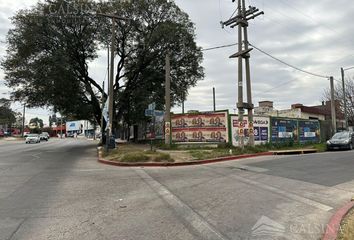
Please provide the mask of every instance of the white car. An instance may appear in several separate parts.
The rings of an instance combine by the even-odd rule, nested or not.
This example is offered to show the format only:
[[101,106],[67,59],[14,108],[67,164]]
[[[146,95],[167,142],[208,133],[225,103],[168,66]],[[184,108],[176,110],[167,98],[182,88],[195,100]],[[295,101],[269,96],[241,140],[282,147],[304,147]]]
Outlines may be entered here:
[[26,138],[26,144],[28,143],[32,143],[32,142],[36,143],[40,143],[40,138],[39,134],[28,134]]

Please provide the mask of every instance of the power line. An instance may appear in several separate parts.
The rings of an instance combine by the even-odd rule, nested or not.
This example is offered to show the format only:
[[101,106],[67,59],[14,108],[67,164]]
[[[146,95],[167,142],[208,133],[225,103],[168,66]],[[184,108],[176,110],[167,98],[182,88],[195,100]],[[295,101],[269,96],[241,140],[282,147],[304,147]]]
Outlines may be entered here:
[[[308,71],[295,66],[284,61],[268,53],[261,49],[250,43],[248,44],[260,52],[277,61],[281,63],[298,71],[317,77],[328,79],[330,77],[328,76],[327,76],[311,72]],[[238,45],[237,43],[233,43],[235,44],[231,44],[214,47],[203,49],[200,51],[208,51],[218,49],[225,48]]]
[[330,76],[326,76],[319,74],[310,72],[295,66],[284,61],[276,57],[275,57],[268,53],[262,50],[254,45],[250,43],[248,44],[260,52],[277,61],[287,66],[304,73],[317,77],[328,79],[329,77]]
[[202,48],[201,52],[202,51],[208,51],[218,49],[230,47],[238,45],[238,43],[233,43],[235,44],[231,44],[219,46],[208,48]]

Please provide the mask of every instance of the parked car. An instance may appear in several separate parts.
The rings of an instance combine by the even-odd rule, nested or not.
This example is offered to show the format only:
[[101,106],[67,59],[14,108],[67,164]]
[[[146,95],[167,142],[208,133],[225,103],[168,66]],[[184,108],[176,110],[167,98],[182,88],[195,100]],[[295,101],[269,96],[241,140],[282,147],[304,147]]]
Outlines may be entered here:
[[41,133],[40,136],[40,140],[48,141],[48,137],[49,138],[46,134]]
[[9,131],[5,131],[4,134],[4,136],[8,136],[7,137],[11,136],[11,132]]
[[68,139],[69,137],[74,138],[75,134],[73,132],[70,132],[68,133],[67,134]]
[[32,143],[32,142],[36,143],[40,143],[41,139],[40,141],[40,137],[39,134],[28,134],[25,141],[27,145],[27,143]]
[[327,141],[327,150],[332,150],[347,149],[351,150],[353,149],[354,139],[354,132],[344,131],[343,132],[339,132],[334,135],[331,139]]

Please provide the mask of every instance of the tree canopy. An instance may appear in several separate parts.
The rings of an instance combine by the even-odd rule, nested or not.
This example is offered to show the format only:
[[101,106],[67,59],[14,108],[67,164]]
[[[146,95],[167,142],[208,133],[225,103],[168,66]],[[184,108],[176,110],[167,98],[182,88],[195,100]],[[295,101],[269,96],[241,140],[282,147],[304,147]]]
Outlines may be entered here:
[[149,0],[123,1],[117,0],[99,3],[89,0],[78,1],[70,0],[55,0],[37,4],[31,9],[19,11],[12,19],[14,28],[10,30],[7,36],[8,48],[6,57],[2,64],[6,75],[5,79],[7,83],[14,91],[12,96],[14,100],[25,101],[29,107],[53,107],[64,115],[74,118],[92,119],[99,123],[101,116],[101,101],[106,99],[107,95],[100,86],[99,79],[93,79],[89,72],[89,63],[95,60],[98,56],[98,51],[106,48],[110,44],[111,30],[111,20],[103,17],[98,17],[95,13],[106,13],[113,14],[131,19],[131,21],[116,21],[116,53],[118,57],[115,67],[116,72],[114,84],[114,119],[116,123],[123,121],[129,124],[136,122],[144,118],[144,110],[150,102],[156,102],[159,109],[163,109],[164,99],[164,69],[165,55],[170,52],[171,60],[171,87],[173,104],[179,103],[187,96],[188,90],[204,77],[203,68],[201,67],[202,57],[201,49],[195,44],[195,29],[187,14],[180,10],[178,6],[172,1],[164,0]]
[[39,129],[43,128],[44,124],[42,119],[40,119],[38,117],[30,119],[29,123],[29,127],[32,129],[37,128],[41,128]]

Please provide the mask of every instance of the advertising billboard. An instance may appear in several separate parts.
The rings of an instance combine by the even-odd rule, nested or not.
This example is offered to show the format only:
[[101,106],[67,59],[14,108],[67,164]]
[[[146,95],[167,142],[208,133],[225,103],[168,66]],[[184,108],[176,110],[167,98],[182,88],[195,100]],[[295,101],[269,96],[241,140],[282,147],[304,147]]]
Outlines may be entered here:
[[81,132],[83,128],[83,126],[82,121],[68,121],[70,122],[66,122],[66,130],[67,132],[72,131],[79,131]]
[[[263,144],[269,142],[269,133],[270,119],[269,117],[265,117],[255,116],[253,120],[253,131],[255,143],[257,145]],[[244,143],[246,144],[248,143],[250,134],[249,133],[249,123],[246,115],[244,119],[241,128],[240,126],[238,116],[231,116],[232,138],[232,142],[233,146],[239,146],[240,136],[244,136]],[[241,130],[239,129],[243,129],[243,131]]]
[[271,140],[273,143],[280,142],[292,142],[290,141],[297,142],[298,140],[298,121],[293,119],[273,118],[271,118],[271,132],[272,132],[271,136]]
[[299,139],[300,143],[315,142],[319,142],[320,140],[320,126],[319,121],[315,120],[300,120],[298,121],[299,131]]
[[186,142],[211,142],[215,143],[222,142],[228,142],[228,112],[227,111],[223,112],[210,112],[194,114],[180,114],[171,116],[172,137],[172,141],[181,143]]

